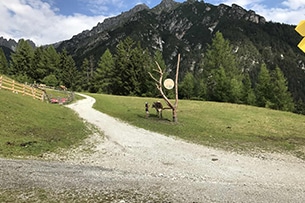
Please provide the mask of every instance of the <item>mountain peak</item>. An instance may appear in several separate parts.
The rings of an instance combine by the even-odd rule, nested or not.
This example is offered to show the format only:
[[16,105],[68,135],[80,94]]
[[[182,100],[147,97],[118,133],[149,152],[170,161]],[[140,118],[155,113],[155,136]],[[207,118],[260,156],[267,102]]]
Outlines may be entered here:
[[231,7],[224,4],[220,4],[218,7],[219,10],[221,15],[227,14],[229,16],[233,17],[240,19],[244,19],[251,22],[259,24],[263,24],[266,23],[266,19],[263,17],[257,14],[252,10],[247,11],[247,10],[240,6],[236,4],[232,4],[232,6]]
[[173,8],[179,4],[180,3],[173,1],[175,0],[162,0],[160,4],[159,4],[153,8],[152,9],[153,12],[157,14],[159,14],[164,11],[168,11],[173,9]]
[[11,39],[8,40],[2,37],[0,37],[0,46],[6,47],[14,51],[15,51],[15,50],[17,46],[17,42],[15,40]]
[[146,4],[142,3],[144,4],[139,4],[134,7],[130,10],[127,12],[134,13],[144,10],[148,10],[149,8]]

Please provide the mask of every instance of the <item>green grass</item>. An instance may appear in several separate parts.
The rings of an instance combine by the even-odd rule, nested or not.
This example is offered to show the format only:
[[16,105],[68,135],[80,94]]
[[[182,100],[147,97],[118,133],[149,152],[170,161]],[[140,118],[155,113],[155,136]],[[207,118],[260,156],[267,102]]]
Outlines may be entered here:
[[87,190],[86,188],[80,189],[62,189],[58,192],[48,189],[37,188],[29,187],[19,189],[15,187],[14,188],[2,189],[0,187],[0,202],[16,202],[20,203],[37,202],[51,203],[66,202],[76,203],[93,202],[111,203],[115,202],[119,202],[124,199],[127,202],[169,202],[168,197],[165,193],[159,192],[154,192],[150,195],[144,195],[140,193],[136,190],[127,190],[107,191],[107,189],[98,191],[99,190]]
[[90,133],[84,122],[71,110],[61,105],[47,103],[32,99],[31,97],[23,96],[19,94],[14,94],[9,91],[0,90],[0,156],[4,157],[27,156],[38,156],[43,153],[56,150],[58,148],[66,148],[77,143]]
[[[146,101],[150,104],[158,99],[151,98],[144,98],[89,94],[97,99],[97,101],[93,108],[125,121],[133,125],[153,131],[176,136],[189,141],[209,146],[217,147],[225,149],[243,151],[255,151],[259,150],[291,152],[300,157],[305,158],[304,154],[305,150],[305,116],[293,114],[288,112],[276,111],[268,109],[242,105],[223,103],[197,101],[179,100],[178,113],[178,123],[172,123],[172,117],[171,110],[165,110],[163,114],[163,119],[157,119],[155,109],[150,109],[150,117],[145,120],[144,104]],[[164,100],[160,99],[159,100],[164,104]]]

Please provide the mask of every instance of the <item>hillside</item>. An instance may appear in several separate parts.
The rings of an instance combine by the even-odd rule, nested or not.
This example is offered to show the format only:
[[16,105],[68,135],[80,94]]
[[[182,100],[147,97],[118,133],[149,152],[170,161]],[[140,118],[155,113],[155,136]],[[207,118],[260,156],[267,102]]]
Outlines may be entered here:
[[296,47],[301,38],[294,30],[295,26],[271,22],[266,22],[263,16],[259,16],[253,11],[248,11],[237,5],[227,6],[222,4],[217,6],[201,1],[187,1],[183,3],[176,3],[171,0],[164,0],[155,8],[150,9],[144,5],[139,5],[133,9],[118,16],[107,19],[93,28],[76,35],[72,39],[62,42],[56,49],[61,50],[66,49],[74,58],[79,67],[84,59],[94,57],[95,64],[107,48],[113,52],[119,42],[129,36],[136,41],[140,41],[143,48],[150,50],[152,55],[156,50],[160,50],[170,72],[175,66],[177,53],[181,53],[182,57],[181,66],[181,79],[187,71],[191,71],[194,75],[198,74],[203,56],[208,45],[216,32],[218,31],[222,32],[225,38],[229,40],[234,47],[235,52],[242,70],[249,70],[252,77],[256,76],[261,63],[266,63],[269,69],[274,69],[277,64],[285,75],[289,82],[289,88],[293,95],[296,101],[300,99],[305,100],[305,76],[304,67],[305,55]]

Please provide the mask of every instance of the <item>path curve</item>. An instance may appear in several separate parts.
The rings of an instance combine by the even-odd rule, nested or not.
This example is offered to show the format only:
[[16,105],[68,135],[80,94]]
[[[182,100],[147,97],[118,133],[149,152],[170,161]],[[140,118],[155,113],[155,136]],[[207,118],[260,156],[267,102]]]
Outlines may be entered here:
[[[131,189],[141,191],[145,195],[164,194],[168,201],[181,202],[305,202],[305,162],[292,156],[277,154],[265,154],[255,157],[248,155],[243,155],[211,148],[186,142],[174,137],[169,137],[132,126],[98,111],[92,108],[95,99],[86,95],[81,95],[87,98],[67,106],[76,112],[87,122],[91,123],[104,133],[105,138],[96,134],[87,139],[86,143],[90,146],[91,153],[85,153],[81,150],[83,146],[72,150],[64,156],[57,156],[73,174],[73,167],[77,167],[76,171],[83,170],[81,178],[90,183],[103,179],[103,187],[114,189]],[[56,154],[50,157],[56,159]]]
[[190,143],[177,139],[134,127],[93,109],[92,106],[95,102],[94,98],[85,95],[81,95],[87,98],[73,105],[68,106],[76,111],[82,118],[98,127],[104,132],[107,139],[96,146],[96,151],[87,161],[87,162],[113,169],[142,174],[147,174],[152,176],[161,177],[167,181],[173,181],[182,180],[195,187],[190,186],[188,190],[178,191],[200,199],[201,196],[214,201],[230,200],[235,202],[251,200],[261,202],[268,201],[283,202],[305,200],[305,163],[302,161],[290,156],[275,154],[266,154],[262,157],[258,158],[228,152],[214,149]]

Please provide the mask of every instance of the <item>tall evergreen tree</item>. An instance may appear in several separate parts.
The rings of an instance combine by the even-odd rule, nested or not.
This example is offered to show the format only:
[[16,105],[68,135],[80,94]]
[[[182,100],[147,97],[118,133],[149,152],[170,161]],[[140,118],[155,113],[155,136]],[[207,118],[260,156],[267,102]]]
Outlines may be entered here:
[[76,85],[79,73],[75,65],[75,63],[72,57],[73,56],[68,55],[66,50],[64,50],[60,55],[60,59],[58,71],[58,75],[61,83],[67,87],[67,88],[71,88],[72,90],[76,90]]
[[221,32],[216,32],[215,36],[212,40],[212,44],[208,46],[204,60],[204,65],[203,70],[204,72],[208,71],[215,69],[219,69],[217,68],[223,67],[226,73],[229,78],[233,78],[240,75],[241,71],[237,68],[237,61],[235,56],[233,53],[233,49],[229,41],[225,39],[224,38]]
[[0,48],[0,74],[8,74],[8,62],[5,56],[4,52],[2,48]]
[[208,99],[206,98],[207,94],[207,88],[206,84],[202,78],[198,77],[195,78],[194,94],[196,98],[197,96],[197,99],[204,100]]
[[230,81],[229,81],[224,68],[221,65],[220,68],[212,70],[211,73],[212,74],[212,78],[209,80],[207,92],[209,100],[221,102],[228,102],[230,98],[229,97],[230,85]]
[[[88,59],[89,58],[85,58],[83,61],[82,66],[81,64],[80,71],[81,77],[79,81],[78,82],[78,87],[79,85],[82,90],[87,90],[91,89],[89,88],[92,84],[91,83],[90,66],[90,63]],[[95,92],[94,90],[93,92]]]
[[116,50],[115,61],[115,66],[113,78],[113,83],[111,84],[111,88],[114,94],[121,95],[129,95],[133,90],[132,78],[133,72],[131,64],[131,55],[135,42],[129,37],[128,37],[124,40],[119,42],[119,43]]
[[121,41],[117,47],[115,58],[115,68],[113,72],[113,81],[111,87],[113,94],[124,95],[136,95],[140,96],[147,92],[147,83],[149,77],[148,73],[150,68],[150,59],[147,50],[142,49],[139,43],[135,43],[129,36],[125,40]]
[[32,63],[34,56],[34,50],[26,40],[20,39],[18,43],[16,50],[16,52],[11,55],[10,71],[12,75],[14,75],[15,78],[21,82],[31,82],[35,81],[31,77],[31,73],[33,72],[33,68]]
[[[157,62],[162,70],[166,70],[167,67],[166,66],[163,56],[161,51],[157,50],[154,55],[154,61]],[[165,77],[167,76],[165,75],[164,75]]]
[[134,70],[134,80],[135,88],[132,94],[139,96],[142,96],[151,95],[150,91],[149,93],[149,88],[151,79],[148,73],[149,72],[151,71],[151,67],[152,63],[147,48],[145,51],[141,46],[139,41],[136,46],[132,51],[131,60],[132,69]]
[[271,79],[269,71],[267,68],[266,64],[263,63],[261,66],[260,71],[258,76],[258,80],[255,88],[255,92],[257,100],[256,101],[257,106],[262,107],[268,107],[273,104],[271,104],[271,91],[272,93]]
[[111,87],[113,74],[115,62],[114,61],[113,56],[109,49],[107,49],[101,57],[98,63],[98,67],[95,73],[94,79],[95,81],[95,86],[98,92],[101,92],[111,94],[112,92]]
[[271,84],[272,92],[270,92],[271,96],[271,103],[274,105],[270,107],[277,110],[292,111],[294,110],[294,103],[291,95],[288,89],[288,86],[287,81],[283,73],[279,67],[277,66],[273,72],[272,71]]
[[46,77],[48,74],[48,62],[45,51],[43,47],[39,47],[34,50],[34,56],[32,62],[32,68],[30,72],[29,71],[29,75],[34,81],[41,82],[45,76]]
[[239,102],[241,98],[242,76],[241,71],[237,67],[237,61],[232,48],[229,41],[224,39],[222,34],[219,32],[217,32],[214,37],[210,46],[209,44],[206,54],[204,58],[203,67],[203,80],[206,81],[207,93],[207,99],[211,100],[231,102]]
[[42,82],[47,85],[49,86],[53,86],[54,87],[59,85],[59,78],[60,76],[58,74],[59,70],[60,56],[57,52],[53,46],[47,46],[43,51],[43,62],[42,62],[45,66],[43,70],[44,70],[44,77],[42,78]]
[[242,103],[242,98],[243,84],[241,79],[241,75],[240,77],[234,77],[229,80],[229,84],[230,88],[229,93],[229,99],[228,101],[232,103]]
[[60,53],[59,55],[53,46],[48,46],[48,47],[44,49],[46,60],[47,66],[47,70],[46,75],[53,74],[55,74],[57,69],[58,69],[59,65],[60,57]]
[[191,99],[193,96],[194,98],[195,79],[193,73],[189,72],[187,72],[179,87],[179,92],[182,97],[182,98]]
[[254,91],[254,89],[252,87],[251,81],[249,73],[247,73],[244,78],[243,82],[242,97],[242,101],[244,104],[251,105],[255,105],[256,101],[256,97]]

